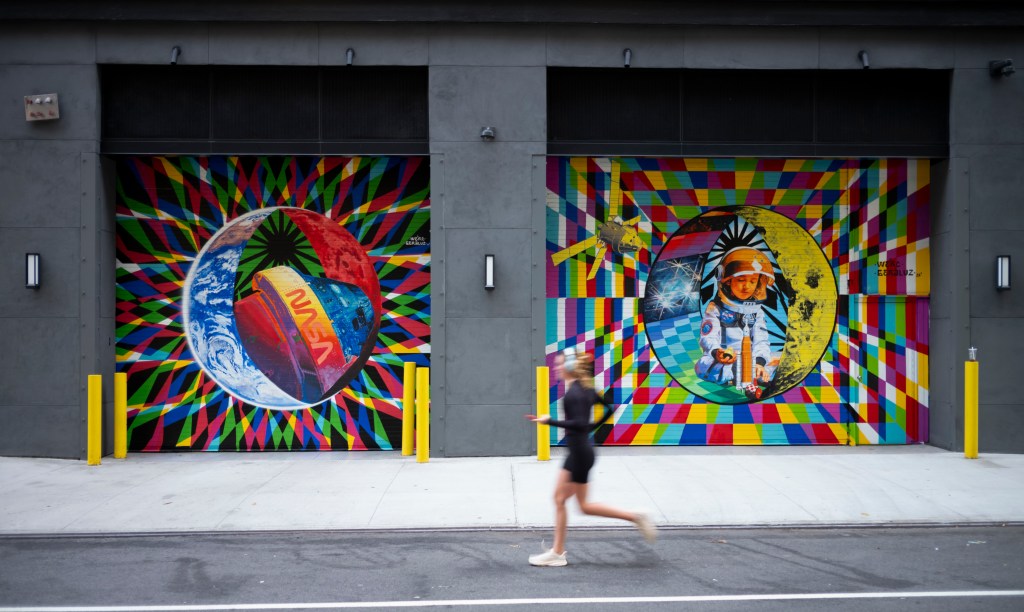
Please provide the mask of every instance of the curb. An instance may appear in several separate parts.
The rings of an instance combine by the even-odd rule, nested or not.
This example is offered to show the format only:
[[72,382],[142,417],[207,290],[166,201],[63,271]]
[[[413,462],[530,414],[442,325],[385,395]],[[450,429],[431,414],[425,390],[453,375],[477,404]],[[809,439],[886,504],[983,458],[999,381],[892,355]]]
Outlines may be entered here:
[[[201,530],[148,531],[128,532],[88,532],[50,533],[44,532],[0,533],[0,540],[134,538],[157,538],[191,536],[211,537],[222,536],[228,537],[280,535],[322,535],[377,534],[387,535],[437,533],[525,533],[551,530],[553,526],[538,525],[513,527],[506,526],[484,527],[418,527],[313,529],[283,530],[278,529],[260,530],[223,530],[219,531]],[[958,521],[952,522],[895,521],[874,523],[773,523],[751,524],[657,525],[659,531],[809,530],[831,530],[910,529],[1024,527],[1024,521]],[[586,532],[634,531],[635,527],[591,526],[570,526],[569,531]]]

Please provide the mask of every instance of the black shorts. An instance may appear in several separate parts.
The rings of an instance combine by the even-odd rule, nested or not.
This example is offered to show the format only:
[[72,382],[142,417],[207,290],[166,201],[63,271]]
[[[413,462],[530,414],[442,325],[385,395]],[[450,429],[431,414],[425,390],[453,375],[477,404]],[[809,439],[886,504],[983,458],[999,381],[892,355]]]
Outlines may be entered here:
[[587,484],[589,472],[595,461],[595,454],[592,446],[587,445],[578,448],[572,447],[569,448],[569,453],[564,464],[563,469],[569,471],[571,476],[571,482],[581,484]]

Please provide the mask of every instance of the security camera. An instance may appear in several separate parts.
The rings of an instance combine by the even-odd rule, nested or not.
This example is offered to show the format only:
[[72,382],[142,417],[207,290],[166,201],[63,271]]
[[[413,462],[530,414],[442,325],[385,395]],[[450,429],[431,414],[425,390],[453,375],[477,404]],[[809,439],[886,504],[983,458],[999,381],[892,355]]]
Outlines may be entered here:
[[994,60],[989,62],[989,69],[991,77],[996,77],[1003,76],[1007,77],[1013,74],[1015,70],[1012,59],[1003,59],[1001,60]]
[[866,50],[860,50],[857,55],[858,58],[861,62],[864,69],[870,68],[870,65],[868,53]]
[[171,51],[171,55],[170,62],[171,65],[176,65],[179,57],[181,54],[181,48],[178,46],[174,46]]
[[495,139],[496,134],[494,128],[489,126],[481,128],[480,136],[483,140],[490,141]]

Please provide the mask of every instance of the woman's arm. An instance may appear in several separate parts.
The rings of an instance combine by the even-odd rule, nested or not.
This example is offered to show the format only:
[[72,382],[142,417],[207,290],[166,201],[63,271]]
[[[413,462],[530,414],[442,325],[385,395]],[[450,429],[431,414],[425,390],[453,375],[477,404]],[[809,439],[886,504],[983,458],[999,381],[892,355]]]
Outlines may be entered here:
[[[606,397],[602,397],[594,389],[588,389],[589,400],[578,397],[571,398],[567,395],[563,403],[566,419],[555,419],[548,416],[540,417],[533,415],[524,415],[529,420],[542,423],[572,431],[584,433],[592,431],[609,420],[613,415],[617,407],[608,401],[607,396],[610,392],[606,392]],[[594,423],[589,422],[589,416],[590,408],[599,402],[606,408],[601,419]]]
[[594,403],[595,405],[601,403],[605,408],[602,418],[589,426],[589,430],[592,431],[609,420],[614,414],[618,406],[613,404],[608,399],[611,392],[610,390],[606,391],[604,395],[599,394],[593,389]]
[[589,431],[590,426],[589,419],[590,409],[593,403],[593,391],[585,388],[578,383],[574,383],[566,393],[563,401],[564,419],[550,419],[547,424],[570,431],[584,433]]
[[580,418],[567,418],[562,420],[556,419],[549,419],[547,422],[549,425],[562,428],[568,431],[585,432],[589,430],[590,426],[587,416],[584,412]]

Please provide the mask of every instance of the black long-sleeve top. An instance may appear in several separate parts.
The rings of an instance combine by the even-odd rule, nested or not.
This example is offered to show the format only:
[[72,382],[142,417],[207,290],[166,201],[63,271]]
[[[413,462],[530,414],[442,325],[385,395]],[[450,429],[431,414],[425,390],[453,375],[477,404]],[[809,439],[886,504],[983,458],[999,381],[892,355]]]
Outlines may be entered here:
[[[548,424],[566,429],[566,446],[590,445],[589,433],[608,420],[614,415],[615,407],[593,389],[584,386],[577,381],[573,381],[565,394],[563,403],[564,419],[551,419]],[[598,403],[602,404],[606,409],[601,419],[594,423],[590,423],[590,413],[592,406]]]

